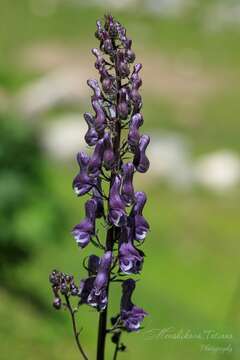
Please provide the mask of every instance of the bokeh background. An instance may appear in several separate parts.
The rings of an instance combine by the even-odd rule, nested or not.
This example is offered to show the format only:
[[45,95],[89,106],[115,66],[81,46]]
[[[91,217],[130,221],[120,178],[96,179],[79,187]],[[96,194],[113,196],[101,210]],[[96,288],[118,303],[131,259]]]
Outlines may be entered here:
[[[119,359],[239,359],[240,301],[239,230],[240,200],[240,143],[239,139],[240,89],[240,5],[238,0],[107,0],[1,0],[0,23],[0,250],[0,360],[62,360],[79,358],[71,333],[71,326],[67,313],[52,310],[52,296],[48,282],[48,274],[54,267],[73,274],[78,278],[85,276],[81,266],[84,254],[80,252],[70,234],[70,230],[83,216],[82,200],[75,197],[70,185],[77,170],[75,153],[84,147],[83,138],[86,128],[81,114],[90,110],[89,91],[85,79],[96,76],[90,49],[98,44],[94,36],[96,20],[109,11],[127,27],[129,36],[133,39],[138,61],[143,63],[144,131],[153,136],[148,152],[152,164],[151,171],[136,180],[136,189],[147,191],[149,198],[145,213],[151,224],[151,232],[145,243],[146,259],[143,273],[134,298],[136,304],[144,308],[150,313],[141,332],[122,337],[127,346],[127,352],[119,355]],[[97,314],[86,306],[79,314],[79,325],[84,327],[82,340],[91,358],[95,356]],[[185,339],[168,339],[160,333],[163,329],[172,335],[191,334]],[[119,293],[113,290],[111,309],[117,311]],[[112,349],[109,342],[107,359],[111,359]],[[216,335],[207,339],[206,332],[211,331]],[[199,333],[202,339],[195,339]]]

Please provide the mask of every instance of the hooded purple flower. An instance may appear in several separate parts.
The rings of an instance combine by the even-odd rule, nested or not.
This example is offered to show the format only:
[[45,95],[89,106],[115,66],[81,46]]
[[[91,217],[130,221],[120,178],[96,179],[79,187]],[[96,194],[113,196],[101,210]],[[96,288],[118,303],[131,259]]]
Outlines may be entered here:
[[127,279],[129,280],[125,280],[122,284],[122,291],[121,306],[120,317],[123,323],[123,325],[126,329],[128,332],[136,331],[140,328],[141,324],[141,323],[144,319],[144,317],[148,315],[143,309],[139,308],[133,304],[131,299],[132,295],[133,292],[136,286],[135,281],[132,279]]
[[85,194],[90,191],[92,187],[96,184],[96,179],[89,176],[88,173],[88,166],[90,161],[90,157],[85,153],[81,151],[77,155],[77,160],[80,168],[80,172],[78,174],[74,179],[72,185],[75,192],[78,196],[81,196]]
[[103,159],[104,165],[107,170],[109,170],[113,168],[115,161],[115,156],[114,154],[112,140],[109,132],[106,132],[104,136],[104,150]]
[[133,162],[137,171],[141,173],[145,173],[148,170],[150,165],[149,160],[146,155],[146,153],[145,155],[146,149],[150,141],[150,137],[147,135],[142,135],[139,141],[139,146],[136,150]]
[[144,256],[143,252],[135,248],[133,244],[133,240],[132,236],[133,236],[131,228],[126,226],[121,228],[121,233],[119,243],[119,263],[120,269],[123,273],[128,274],[135,274],[139,273],[142,267],[143,263],[143,256]]
[[130,216],[133,218],[134,226],[134,239],[135,239],[139,241],[143,241],[145,238],[149,229],[149,225],[148,223],[142,214],[143,209],[147,200],[146,195],[144,192],[136,192],[135,195],[135,200],[136,202],[132,209]]
[[79,290],[78,294],[80,298],[80,304],[88,304],[88,297],[93,288],[94,283],[99,266],[100,262],[100,258],[98,256],[94,255],[90,255],[88,261],[88,271],[89,277],[85,279],[82,279],[80,283]]
[[121,179],[120,175],[116,175],[115,178],[110,190],[109,199],[109,214],[108,219],[109,217],[109,222],[115,225],[116,226],[120,227],[126,224],[127,218],[127,216],[125,210],[125,206],[120,194],[121,180]]
[[129,128],[128,139],[128,143],[132,149],[136,148],[138,146],[140,138],[139,128],[143,123],[143,118],[141,114],[140,113],[136,113],[136,114],[132,116]]
[[97,142],[99,137],[97,132],[95,128],[94,121],[95,123],[94,117],[89,113],[84,113],[84,118],[87,123],[88,127],[88,130],[86,134],[85,135],[85,140],[88,145],[91,146],[95,145]]
[[104,151],[104,139],[99,139],[95,147],[94,151],[88,165],[88,175],[91,177],[95,178],[99,175],[102,163]]
[[130,162],[127,163],[122,165],[122,169],[123,177],[122,187],[121,194],[124,201],[127,206],[131,205],[133,203],[134,199],[134,192],[133,181],[134,169],[134,165]]
[[89,305],[90,305],[97,308],[98,310],[102,310],[106,308],[107,302],[108,301],[107,296],[107,289],[110,269],[112,261],[112,253],[111,251],[107,251],[102,257],[98,268],[98,272],[95,279],[92,290],[91,291],[88,297],[88,301]]
[[95,231],[95,224],[96,216],[97,202],[93,199],[91,199],[86,202],[85,207],[86,218],[83,220],[77,225],[73,228],[72,233],[78,245],[82,248],[86,247],[90,241],[91,240],[91,236],[94,235]]

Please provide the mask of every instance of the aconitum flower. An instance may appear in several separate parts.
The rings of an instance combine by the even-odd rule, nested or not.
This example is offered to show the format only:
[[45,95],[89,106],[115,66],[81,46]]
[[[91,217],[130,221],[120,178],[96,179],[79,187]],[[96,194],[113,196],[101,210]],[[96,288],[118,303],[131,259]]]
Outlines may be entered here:
[[85,139],[86,143],[90,146],[94,146],[97,142],[99,138],[99,136],[95,128],[95,121],[93,116],[89,113],[85,113],[84,116],[85,121],[86,121],[88,126],[88,130],[86,134],[85,135]]
[[147,198],[146,199],[146,194],[143,192],[136,192],[135,195],[135,204],[132,209],[131,214],[132,219],[133,217],[134,231],[134,238],[139,241],[143,241],[145,238],[149,229],[149,225],[148,223],[142,214]]
[[90,161],[90,157],[84,152],[82,151],[77,154],[77,159],[80,169],[80,171],[73,181],[73,188],[75,192],[78,196],[81,196],[85,194],[90,191],[97,181],[95,178],[89,176],[88,171],[88,166]]
[[143,123],[143,119],[141,114],[140,113],[136,113],[136,114],[132,116],[129,129],[128,138],[128,143],[133,150],[138,146],[140,138],[139,128]]
[[141,271],[143,263],[143,256],[144,256],[143,252],[135,248],[133,244],[133,234],[131,228],[126,226],[121,229],[121,233],[119,243],[119,263],[120,269],[123,273],[128,274],[137,274]]
[[87,301],[90,305],[99,309],[99,310],[103,310],[106,307],[108,299],[107,298],[107,289],[109,276],[109,272],[112,261],[112,252],[108,250],[103,256],[100,261],[97,274],[93,284],[93,287],[88,297]]
[[90,241],[92,236],[95,234],[95,223],[96,217],[97,203],[95,199],[91,199],[86,202],[85,206],[86,218],[73,228],[72,233],[78,245],[82,248],[86,247]]
[[142,135],[139,141],[139,146],[136,150],[135,152],[135,156],[133,162],[135,166],[137,171],[141,173],[145,173],[149,168],[150,162],[149,164],[149,160],[146,155],[146,149],[150,141],[150,137],[147,135]]
[[122,296],[121,301],[120,318],[126,330],[130,332],[139,330],[139,329],[144,318],[147,314],[143,309],[139,308],[133,304],[131,299],[132,295],[133,292],[136,286],[135,281],[132,279],[127,279],[129,280],[125,280],[122,284]]
[[115,225],[116,226],[120,227],[126,224],[127,220],[127,214],[126,216],[125,206],[120,193],[121,183],[121,179],[120,175],[116,176],[110,190],[109,201],[109,222]]
[[[92,49],[95,64],[100,80],[92,79],[88,80],[87,84],[91,89],[91,104],[94,112],[85,112],[84,117],[88,127],[85,137],[86,144],[93,149],[88,153],[81,151],[77,154],[77,159],[80,169],[73,181],[73,189],[78,196],[88,195],[89,197],[85,202],[85,218],[73,228],[72,233],[78,245],[82,250],[80,254],[87,275],[78,280],[79,286],[74,282],[73,276],[62,273],[55,270],[50,276],[50,280],[54,297],[53,306],[57,309],[66,308],[70,313],[76,342],[83,358],[88,359],[81,345],[77,326],[76,315],[79,307],[84,304],[92,307],[99,312],[97,359],[104,360],[105,339],[108,334],[112,334],[112,341],[116,346],[114,358],[116,358],[117,352],[125,350],[125,345],[119,343],[121,333],[124,329],[130,332],[138,330],[147,313],[133,304],[131,298],[133,292],[135,288],[135,280],[125,276],[138,277],[143,267],[144,253],[138,248],[139,242],[143,242],[149,230],[149,225],[142,213],[147,199],[145,193],[134,189],[134,176],[136,172],[145,173],[149,167],[149,161],[146,154],[146,150],[150,140],[149,135],[142,135],[140,128],[143,124],[142,101],[140,90],[142,83],[140,76],[141,64],[133,64],[136,56],[132,48],[132,40],[128,37],[126,29],[110,15],[106,15],[104,24],[97,20],[96,37],[99,41],[99,47]],[[113,281],[116,286],[122,282],[122,292],[120,314],[113,316],[112,329],[107,329],[107,320],[109,297],[109,289]],[[93,246],[103,253],[99,256],[87,253],[85,257],[86,245],[90,253]],[[79,301],[77,309],[71,304],[72,297],[78,297]],[[104,240],[104,231],[106,235]]]

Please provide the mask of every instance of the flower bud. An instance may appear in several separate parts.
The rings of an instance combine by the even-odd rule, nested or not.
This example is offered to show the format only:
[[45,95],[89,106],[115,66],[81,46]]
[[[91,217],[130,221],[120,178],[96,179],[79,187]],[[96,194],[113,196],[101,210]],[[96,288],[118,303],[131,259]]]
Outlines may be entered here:
[[62,308],[61,307],[62,303],[60,298],[55,298],[53,302],[53,307],[58,310]]

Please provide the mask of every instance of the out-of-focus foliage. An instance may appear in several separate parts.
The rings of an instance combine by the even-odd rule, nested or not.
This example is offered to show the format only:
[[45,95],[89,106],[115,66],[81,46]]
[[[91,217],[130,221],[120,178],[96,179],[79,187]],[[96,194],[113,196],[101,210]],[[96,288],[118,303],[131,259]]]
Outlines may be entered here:
[[48,188],[48,184],[43,175],[43,161],[36,133],[28,126],[21,121],[15,121],[11,118],[2,115],[0,119],[0,166],[1,170],[0,179],[0,214],[0,271],[2,276],[8,269],[9,264],[15,266],[32,256],[40,244],[49,241],[53,241],[59,236],[60,208],[57,204],[56,198],[50,192]]

